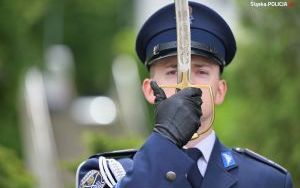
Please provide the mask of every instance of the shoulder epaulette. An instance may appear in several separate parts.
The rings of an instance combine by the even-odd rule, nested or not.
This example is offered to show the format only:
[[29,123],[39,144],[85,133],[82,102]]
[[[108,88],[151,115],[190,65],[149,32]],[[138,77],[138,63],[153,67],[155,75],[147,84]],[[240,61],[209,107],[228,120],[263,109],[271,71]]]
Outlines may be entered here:
[[232,149],[239,153],[243,154],[256,160],[260,162],[264,163],[273,167],[286,174],[289,172],[285,169],[285,168],[278,164],[260,155],[249,149],[243,148],[236,148]]
[[127,150],[121,150],[96,154],[91,156],[89,159],[79,165],[76,174],[76,188],[89,187],[107,187],[112,188],[125,176],[127,171],[131,169],[133,165],[133,157],[138,150],[129,149]]
[[128,157],[129,158],[133,158],[133,157],[137,151],[138,150],[132,149],[127,149],[125,150],[120,150],[108,152],[100,153],[93,155],[90,157],[88,158],[95,158],[95,157],[97,158],[101,156],[108,158],[112,158],[116,159]]

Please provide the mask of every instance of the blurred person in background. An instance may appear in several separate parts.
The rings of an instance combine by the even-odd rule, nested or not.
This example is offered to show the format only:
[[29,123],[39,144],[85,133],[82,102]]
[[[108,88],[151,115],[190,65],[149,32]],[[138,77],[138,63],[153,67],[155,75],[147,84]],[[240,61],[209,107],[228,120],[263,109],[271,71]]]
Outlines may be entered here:
[[[214,114],[213,105],[218,105],[223,103],[227,90],[227,83],[221,76],[226,66],[230,64],[236,53],[236,43],[233,33],[221,16],[211,9],[201,4],[189,2],[190,9],[192,58],[191,79],[194,84],[203,85],[209,85],[212,91],[212,97],[208,89],[187,88],[177,92],[173,89],[160,88],[160,85],[177,84],[177,58],[175,9],[173,4],[164,7],[153,14],[145,23],[138,34],[136,44],[136,51],[139,58],[149,70],[150,77],[144,80],[142,87],[145,98],[148,102],[155,105],[155,121],[153,131],[144,144],[138,151],[128,150],[97,154],[80,164],[77,171],[76,188],[92,187],[149,188],[157,187],[196,188],[204,187],[223,188],[261,188],[265,187],[280,188],[292,188],[292,181],[289,172],[279,165],[247,149],[238,148],[230,149],[221,143],[211,125]],[[192,138],[195,132],[199,133],[198,137]]]

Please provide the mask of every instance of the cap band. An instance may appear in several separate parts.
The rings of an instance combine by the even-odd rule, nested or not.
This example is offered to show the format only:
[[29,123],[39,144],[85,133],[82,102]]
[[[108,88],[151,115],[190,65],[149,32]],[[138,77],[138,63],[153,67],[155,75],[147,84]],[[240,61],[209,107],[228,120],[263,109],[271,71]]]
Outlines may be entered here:
[[[145,65],[150,66],[154,60],[173,55],[177,55],[177,42],[175,41],[171,41],[173,42],[168,42],[160,44],[155,45],[153,48],[152,54],[146,59]],[[193,41],[191,41],[191,53],[194,55],[200,55],[216,59],[218,64],[223,68],[225,65],[225,61],[218,53],[217,49],[212,46],[210,46]]]

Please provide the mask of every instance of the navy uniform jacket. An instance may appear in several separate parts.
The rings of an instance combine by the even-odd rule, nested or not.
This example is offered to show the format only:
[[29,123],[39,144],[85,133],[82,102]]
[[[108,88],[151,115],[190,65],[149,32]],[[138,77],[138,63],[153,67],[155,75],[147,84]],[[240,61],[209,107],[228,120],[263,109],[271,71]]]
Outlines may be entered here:
[[[292,188],[291,176],[285,169],[274,163],[248,150],[240,149],[230,149],[221,144],[218,139],[216,139],[208,164],[204,178],[201,187],[204,188]],[[118,188],[193,188],[185,176],[193,163],[192,159],[187,156],[182,150],[165,138],[155,133],[152,133],[140,150],[136,152],[132,160],[132,164],[126,170],[126,175],[113,187]],[[82,179],[91,169],[95,170],[99,170],[99,166],[97,162],[99,155],[96,155],[85,162],[78,168],[77,175],[77,187],[89,187],[83,185]],[[105,188],[104,182],[102,177],[98,180],[103,182],[94,188]],[[172,172],[172,178],[167,176]],[[105,177],[105,174],[100,175]]]

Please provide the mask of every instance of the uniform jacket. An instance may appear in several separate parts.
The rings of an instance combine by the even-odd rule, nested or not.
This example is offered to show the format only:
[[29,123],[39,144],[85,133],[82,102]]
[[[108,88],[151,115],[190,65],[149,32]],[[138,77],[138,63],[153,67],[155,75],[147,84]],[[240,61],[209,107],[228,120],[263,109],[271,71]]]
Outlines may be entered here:
[[[229,149],[222,144],[216,139],[208,164],[204,178],[202,182],[201,188],[292,188],[292,182],[290,174],[284,169],[278,165],[248,150],[240,149]],[[193,163],[192,159],[188,157],[184,151],[165,138],[155,133],[152,133],[140,150],[134,154],[131,165],[126,167],[126,175],[113,186],[116,188],[193,188],[185,176]],[[84,186],[83,178],[90,170],[99,170],[98,159],[99,155],[95,155],[85,162],[78,168],[77,177],[77,187],[88,187],[87,183]],[[99,181],[103,181],[104,173],[100,173]],[[106,185],[98,183],[98,188],[104,188]],[[171,171],[173,176],[169,177]]]

